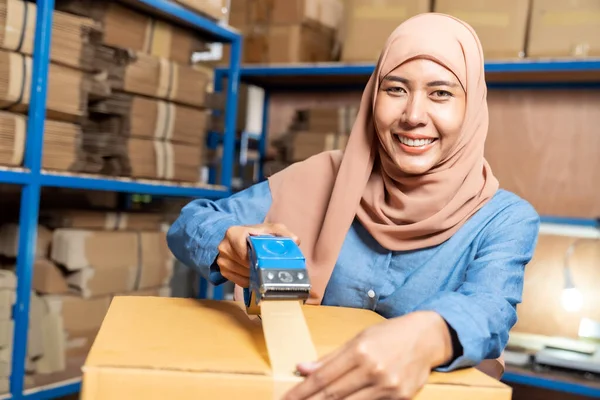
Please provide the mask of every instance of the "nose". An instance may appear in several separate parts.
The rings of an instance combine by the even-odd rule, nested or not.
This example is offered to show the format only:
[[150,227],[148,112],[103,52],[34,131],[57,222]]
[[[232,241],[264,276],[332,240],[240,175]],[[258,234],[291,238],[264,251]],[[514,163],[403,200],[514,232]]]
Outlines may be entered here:
[[426,102],[418,92],[410,95],[406,104],[406,107],[403,113],[402,118],[402,122],[413,127],[426,124],[427,113],[426,110]]

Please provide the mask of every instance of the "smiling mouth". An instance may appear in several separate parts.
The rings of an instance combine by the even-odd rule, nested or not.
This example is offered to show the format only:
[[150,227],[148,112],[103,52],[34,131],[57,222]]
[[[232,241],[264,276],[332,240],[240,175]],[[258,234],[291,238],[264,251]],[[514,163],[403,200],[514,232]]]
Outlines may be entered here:
[[395,136],[395,140],[406,146],[411,147],[415,147],[415,148],[427,146],[437,140],[438,139],[432,138],[412,139],[404,136],[398,135],[393,135]]

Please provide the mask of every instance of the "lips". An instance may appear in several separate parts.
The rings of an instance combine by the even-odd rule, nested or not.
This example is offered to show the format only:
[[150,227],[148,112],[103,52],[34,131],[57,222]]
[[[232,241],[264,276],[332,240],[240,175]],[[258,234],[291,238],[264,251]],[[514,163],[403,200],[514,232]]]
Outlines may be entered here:
[[410,137],[403,135],[394,135],[394,138],[404,152],[412,154],[420,154],[424,153],[434,146],[438,139],[424,136],[411,135]]

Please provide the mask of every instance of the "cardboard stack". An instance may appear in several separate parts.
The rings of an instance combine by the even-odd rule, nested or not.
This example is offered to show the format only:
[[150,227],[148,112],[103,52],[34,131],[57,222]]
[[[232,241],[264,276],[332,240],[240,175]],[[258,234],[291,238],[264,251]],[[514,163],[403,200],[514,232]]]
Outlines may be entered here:
[[[230,24],[241,31],[244,35],[243,54],[243,61],[247,63],[282,63],[323,62],[335,60],[336,42],[336,35],[340,26],[342,13],[344,5],[342,0],[232,0],[230,14]],[[228,62],[227,55],[224,62]]]
[[[81,130],[78,126],[87,115],[89,104],[107,97],[111,93],[107,81],[103,76],[95,74],[94,57],[100,34],[100,26],[91,19],[57,11],[53,15],[52,36],[48,79],[46,135],[44,139],[44,159],[41,166],[46,169],[75,170],[76,165],[84,165],[87,158],[86,151],[82,146]],[[32,72],[32,59],[36,12],[36,4],[28,1],[18,0],[0,0],[0,105],[3,110],[0,116],[0,137],[2,141],[0,152],[0,164],[12,166],[22,166],[26,138],[27,122],[26,115],[29,109]]]
[[315,108],[298,110],[287,134],[274,143],[279,149],[281,159],[276,161],[288,164],[304,160],[321,152],[333,150],[344,150],[358,109],[353,106],[344,106],[343,107]]
[[206,50],[206,43],[190,30],[150,16],[115,2],[60,0],[56,5],[60,9],[95,19],[103,28],[101,43],[95,54],[95,65],[102,70],[110,85],[111,94],[108,99],[94,104],[83,127],[83,137],[105,137],[104,142],[115,143],[114,163],[104,168],[101,172],[144,178],[191,182],[199,182],[210,109],[214,106],[212,92],[214,70],[205,66],[191,64],[191,53]]
[[[46,211],[41,215],[35,256],[29,331],[27,372],[34,377],[63,372],[75,361],[77,372],[83,361],[108,309],[114,295],[138,295],[169,296],[173,262],[162,227],[163,217],[159,214],[124,213],[70,210]],[[14,302],[14,268],[17,251],[18,225],[14,224],[0,225],[0,255],[4,261],[0,274],[0,356],[4,354],[5,331],[12,333],[13,327],[8,306],[8,318],[3,317],[4,303]],[[0,390],[6,370],[3,363],[6,359],[10,367],[10,355],[0,358]],[[5,277],[11,281],[4,285]],[[10,290],[10,294],[5,295],[4,290]]]

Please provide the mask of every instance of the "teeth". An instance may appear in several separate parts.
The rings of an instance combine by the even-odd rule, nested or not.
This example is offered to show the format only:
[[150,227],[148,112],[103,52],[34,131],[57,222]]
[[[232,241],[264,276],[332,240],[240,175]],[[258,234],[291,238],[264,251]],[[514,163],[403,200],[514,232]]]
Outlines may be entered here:
[[403,137],[404,136],[398,136],[400,142],[404,144],[405,145],[412,147],[421,147],[429,144],[433,142],[435,140],[433,139],[419,139],[415,140]]

